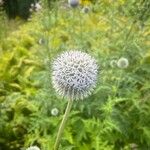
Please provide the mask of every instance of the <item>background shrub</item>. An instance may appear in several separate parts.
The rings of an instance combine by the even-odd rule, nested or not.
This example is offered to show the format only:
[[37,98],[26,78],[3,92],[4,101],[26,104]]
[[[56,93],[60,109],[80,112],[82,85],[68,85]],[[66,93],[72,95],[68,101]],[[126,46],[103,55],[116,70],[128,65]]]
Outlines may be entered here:
[[12,0],[14,1],[10,0],[5,0],[4,3],[4,9],[5,9],[7,14],[9,18],[13,18],[20,17],[24,19],[27,19],[29,17],[30,13],[29,9],[30,9],[32,3],[38,2],[34,0]]

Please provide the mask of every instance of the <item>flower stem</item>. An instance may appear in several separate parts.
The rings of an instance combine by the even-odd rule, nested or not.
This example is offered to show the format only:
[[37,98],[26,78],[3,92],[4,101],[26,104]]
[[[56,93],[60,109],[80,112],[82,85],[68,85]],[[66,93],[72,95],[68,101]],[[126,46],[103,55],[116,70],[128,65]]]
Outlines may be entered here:
[[113,97],[117,96],[117,92],[118,92],[121,81],[123,73],[122,69],[119,74],[119,78],[116,82],[116,89]]
[[82,19],[81,12],[79,12],[79,19],[80,29],[80,33],[81,43],[83,46],[83,32],[82,23]]
[[65,112],[64,116],[61,123],[58,131],[57,136],[54,147],[54,150],[58,150],[59,146],[59,145],[63,131],[68,117],[73,103],[73,101],[71,98],[68,102]]

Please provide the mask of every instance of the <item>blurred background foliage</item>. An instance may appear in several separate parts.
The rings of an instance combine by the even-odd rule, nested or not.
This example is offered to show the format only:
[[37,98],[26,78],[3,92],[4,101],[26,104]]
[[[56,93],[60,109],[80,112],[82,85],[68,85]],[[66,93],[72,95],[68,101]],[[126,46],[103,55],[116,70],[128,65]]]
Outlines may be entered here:
[[[32,2],[37,3],[37,1],[25,0],[19,0],[13,1],[5,0],[0,7],[0,91],[0,150],[24,150],[31,145],[37,145],[43,150],[51,150],[54,144],[55,137],[66,106],[67,101],[58,97],[51,85],[51,62],[60,52],[72,49],[79,49],[89,53],[96,58],[100,67],[100,75],[97,87],[92,96],[82,101],[75,101],[70,116],[61,144],[60,150],[137,150],[150,150],[150,82],[150,29],[150,0],[108,0],[94,1],[83,0],[78,8],[74,9],[68,7],[67,1],[54,1],[46,0],[40,1],[42,8],[39,12],[28,12]],[[129,61],[129,67],[126,69],[121,69],[116,66],[112,67],[109,63],[113,60],[117,60],[121,57],[126,57]],[[58,108],[59,112],[58,116],[53,116],[50,111],[54,108]],[[89,13],[83,13],[81,9],[85,7],[89,7]],[[27,19],[24,21],[20,18]]]

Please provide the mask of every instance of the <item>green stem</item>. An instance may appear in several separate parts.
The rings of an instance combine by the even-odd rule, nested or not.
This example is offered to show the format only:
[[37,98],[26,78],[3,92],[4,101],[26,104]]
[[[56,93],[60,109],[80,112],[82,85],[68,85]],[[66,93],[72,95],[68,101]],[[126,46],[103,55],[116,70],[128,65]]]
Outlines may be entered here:
[[119,88],[121,81],[123,73],[123,70],[121,70],[119,74],[119,78],[116,83],[116,89],[113,97],[115,97],[116,96],[119,89]]
[[75,21],[76,15],[76,8],[74,8],[73,11],[72,19],[73,21],[72,27],[73,31],[72,29],[73,34],[72,32],[72,38],[74,42],[73,43],[73,48],[75,48],[76,42],[76,33],[75,35],[76,31],[75,33],[76,20]]
[[81,12],[79,12],[79,17],[80,21],[79,19],[80,25],[80,33],[81,43],[83,47],[83,32],[82,23],[82,19]]
[[59,146],[59,145],[63,131],[68,117],[73,103],[73,101],[71,98],[68,102],[65,112],[64,116],[61,123],[58,131],[57,136],[54,147],[54,150],[58,150]]

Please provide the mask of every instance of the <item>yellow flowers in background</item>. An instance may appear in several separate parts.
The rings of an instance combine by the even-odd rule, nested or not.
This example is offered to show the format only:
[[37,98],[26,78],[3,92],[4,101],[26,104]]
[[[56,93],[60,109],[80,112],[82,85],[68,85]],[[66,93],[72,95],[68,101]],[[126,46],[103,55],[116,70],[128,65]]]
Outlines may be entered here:
[[91,1],[89,0],[81,0],[81,5],[90,5],[91,3]]

